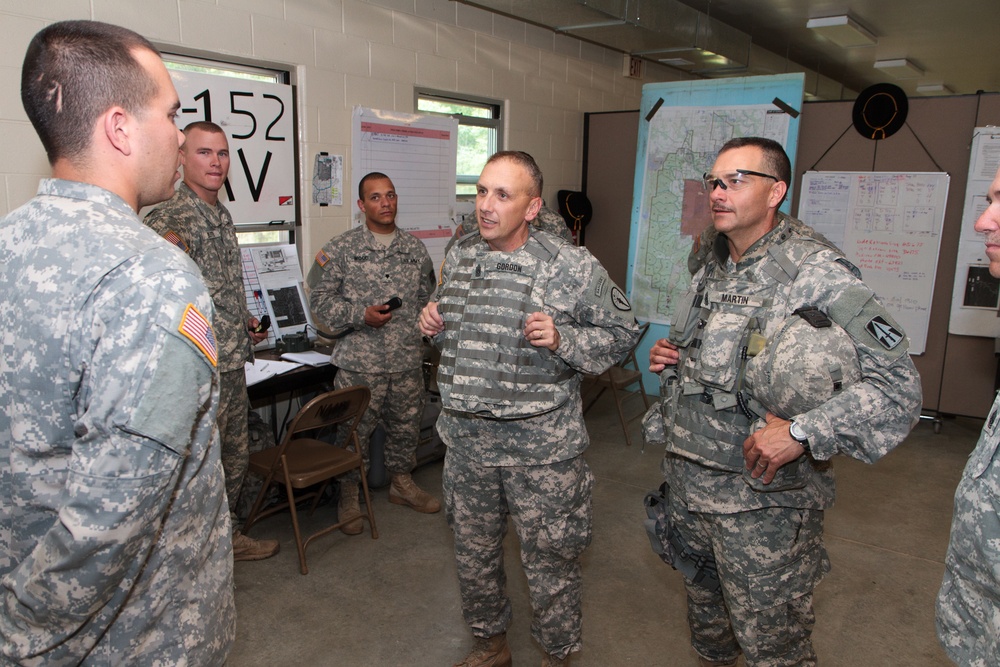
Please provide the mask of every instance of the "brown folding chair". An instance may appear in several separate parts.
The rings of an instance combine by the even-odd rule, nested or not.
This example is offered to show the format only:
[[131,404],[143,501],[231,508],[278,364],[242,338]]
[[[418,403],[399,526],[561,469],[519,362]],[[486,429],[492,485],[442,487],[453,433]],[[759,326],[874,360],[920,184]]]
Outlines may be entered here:
[[[589,400],[584,409],[584,414],[588,411],[606,390],[610,389],[615,400],[618,413],[625,437],[627,445],[632,445],[628,426],[630,422],[640,418],[650,406],[649,400],[642,383],[642,371],[637,362],[635,352],[648,330],[650,323],[640,324],[640,334],[635,345],[622,359],[618,364],[612,366],[606,371],[599,375],[586,375],[585,379],[599,389]],[[645,410],[627,419],[624,412],[623,403],[630,395],[641,395],[645,406]],[[637,390],[628,390],[633,385],[637,385]]]
[[[354,386],[322,394],[309,402],[296,414],[280,444],[250,455],[249,470],[265,479],[243,528],[245,534],[258,520],[286,509],[290,510],[302,574],[308,573],[305,555],[306,548],[312,540],[339,529],[347,522],[338,517],[338,522],[312,534],[303,541],[299,525],[296,503],[313,498],[310,515],[314,512],[324,490],[334,478],[355,469],[359,471],[367,512],[361,516],[368,519],[373,540],[378,536],[356,429],[369,403],[370,393],[366,386]],[[261,507],[272,484],[281,484],[285,486],[287,500],[262,511]],[[342,447],[315,438],[318,431],[336,425]],[[321,483],[319,490],[296,497],[293,490],[301,490]],[[354,447],[354,452],[346,448],[351,443]]]

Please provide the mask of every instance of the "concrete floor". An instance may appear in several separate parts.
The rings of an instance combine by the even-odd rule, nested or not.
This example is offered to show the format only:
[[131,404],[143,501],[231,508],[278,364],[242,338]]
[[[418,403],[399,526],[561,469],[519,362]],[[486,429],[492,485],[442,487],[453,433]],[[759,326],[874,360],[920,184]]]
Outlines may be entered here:
[[[450,533],[443,514],[423,515],[387,502],[387,487],[373,491],[379,539],[335,533],[315,541],[306,554],[311,573],[300,575],[288,515],[273,516],[254,527],[252,535],[280,539],[283,551],[270,561],[236,563],[237,640],[227,665],[235,667],[265,665],[447,667],[464,658],[473,640],[462,620]],[[938,435],[927,422],[919,424],[907,441],[875,466],[838,458],[838,504],[827,513],[826,540],[834,570],[816,591],[815,645],[823,666],[950,666],[934,633],[934,600],[940,583],[951,518],[953,493],[983,421],[962,418],[946,420]],[[592,440],[586,456],[595,474],[593,543],[584,556],[584,649],[574,656],[573,667],[696,665],[685,621],[685,598],[681,577],[652,553],[642,525],[644,494],[659,485],[659,451],[641,451],[640,427],[632,423],[634,445],[626,448],[611,397],[602,397],[586,417]],[[541,652],[530,636],[527,588],[518,560],[516,535],[510,529],[507,546],[507,571],[515,615],[509,634],[515,667],[540,665]],[[441,462],[420,467],[413,477],[440,498]],[[318,509],[312,525],[332,521],[333,506]]]

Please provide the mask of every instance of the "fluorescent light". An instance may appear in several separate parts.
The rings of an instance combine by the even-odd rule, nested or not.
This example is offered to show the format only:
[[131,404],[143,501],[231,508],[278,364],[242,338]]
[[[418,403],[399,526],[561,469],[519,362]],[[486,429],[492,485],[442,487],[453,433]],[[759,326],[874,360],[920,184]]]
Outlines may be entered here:
[[924,71],[906,59],[893,59],[891,60],[880,60],[874,62],[874,67],[884,73],[896,79],[908,79],[917,78],[923,76]]
[[916,86],[916,92],[925,95],[948,95],[953,94],[953,91],[947,86],[941,83],[936,83],[932,84],[924,84]]
[[677,67],[684,67],[693,66],[694,62],[681,57],[674,57],[672,58],[667,58],[659,59],[659,62],[663,63],[670,66]]
[[847,15],[834,16],[808,19],[806,27],[814,30],[822,36],[843,48],[875,45],[878,39],[869,31]]

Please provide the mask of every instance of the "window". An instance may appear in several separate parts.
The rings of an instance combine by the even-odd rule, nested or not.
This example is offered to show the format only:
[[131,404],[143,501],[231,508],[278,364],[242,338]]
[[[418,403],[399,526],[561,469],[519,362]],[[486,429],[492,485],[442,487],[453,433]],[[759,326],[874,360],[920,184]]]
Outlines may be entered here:
[[457,149],[456,197],[475,196],[478,177],[488,158],[503,146],[501,110],[504,104],[500,101],[423,89],[415,89],[417,112],[452,116],[459,121]]
[[[269,151],[285,150],[292,162],[294,147],[284,138],[287,133],[273,130],[278,113],[291,119],[293,111],[282,103],[280,112],[265,109],[261,112],[251,106],[262,97],[241,89],[257,84],[289,84],[289,72],[247,65],[229,63],[163,52],[163,59],[168,70],[241,80],[246,83],[227,87],[240,90],[227,96],[219,94],[220,90],[207,88],[190,100],[182,100],[182,113],[177,124],[182,127],[191,121],[205,119],[220,121],[223,116],[218,105],[227,104],[233,106],[229,117],[252,124],[253,130],[248,130],[259,139],[281,135],[281,142],[268,142]],[[294,242],[294,220],[279,223],[249,222],[242,220],[235,205],[227,202],[234,216],[239,245],[282,244]],[[252,189],[261,187],[265,177],[270,179],[278,174],[270,173],[266,165],[249,165],[240,154],[233,136],[229,142],[233,153],[229,176],[226,187],[231,197],[233,179],[243,177],[249,180]],[[250,139],[250,134],[243,134],[239,139]],[[220,118],[212,118],[212,108]],[[186,119],[184,111],[190,113]],[[295,138],[293,133],[287,139]]]

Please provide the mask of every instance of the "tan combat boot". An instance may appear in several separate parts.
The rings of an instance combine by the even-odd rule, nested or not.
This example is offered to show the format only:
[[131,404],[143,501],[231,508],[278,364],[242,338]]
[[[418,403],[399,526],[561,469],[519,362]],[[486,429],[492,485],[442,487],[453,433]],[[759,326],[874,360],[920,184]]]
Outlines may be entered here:
[[359,490],[356,482],[350,481],[344,481],[340,487],[340,495],[338,503],[338,521],[344,521],[356,516],[356,518],[341,526],[341,531],[347,535],[357,535],[363,532],[363,525],[359,502]]
[[511,667],[512,659],[505,632],[489,638],[476,638],[475,644],[472,650],[461,663],[456,663],[453,667]]
[[391,503],[408,506],[419,512],[426,513],[435,513],[441,510],[441,505],[439,501],[418,487],[412,479],[411,474],[394,474],[392,478],[391,486],[389,492],[389,499]]
[[546,654],[543,658],[542,663],[542,667],[570,667],[570,653],[562,659],[550,654]]
[[252,561],[266,559],[271,557],[278,553],[281,544],[276,540],[258,540],[248,537],[238,530],[233,533],[232,539],[233,549],[233,557],[234,561]]

